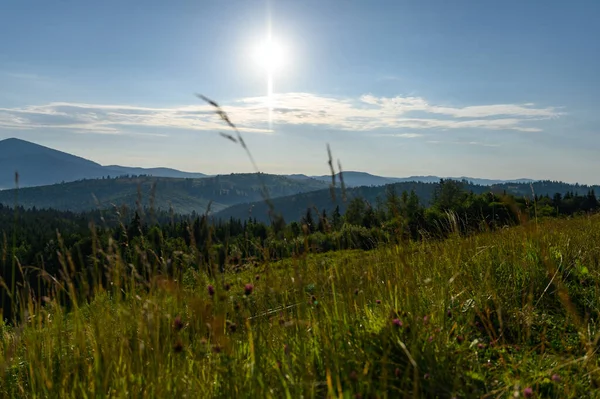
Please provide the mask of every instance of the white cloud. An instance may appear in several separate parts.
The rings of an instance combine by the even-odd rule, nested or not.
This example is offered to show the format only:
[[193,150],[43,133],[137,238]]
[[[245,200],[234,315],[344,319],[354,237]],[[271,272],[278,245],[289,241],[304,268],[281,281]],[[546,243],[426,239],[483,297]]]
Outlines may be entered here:
[[388,137],[407,138],[416,138],[424,136],[422,135],[424,134],[414,133],[393,133],[391,134],[376,134],[375,136],[384,137]]
[[[371,131],[408,129],[415,130],[438,129],[465,129],[510,130],[525,132],[538,132],[542,129],[534,124],[544,119],[555,118],[563,114],[553,107],[537,108],[532,104],[505,104],[468,106],[464,108],[432,105],[420,97],[378,97],[368,94],[355,98],[338,98],[302,93],[275,94],[271,99],[264,97],[241,98],[223,107],[233,121],[243,132],[268,134],[273,132],[267,128],[268,107],[272,107],[272,120],[274,125],[305,125],[320,126],[335,130],[365,132]],[[203,103],[177,107],[142,107],[138,106],[55,102],[43,105],[35,105],[18,108],[0,108],[0,128],[20,129],[41,128],[53,128],[107,134],[125,134],[129,128],[189,129],[193,130],[220,131],[227,129],[210,106]],[[419,133],[392,133],[396,137],[411,138],[418,137]]]
[[432,144],[445,144],[466,145],[478,146],[489,147],[499,147],[500,145],[501,144],[492,143],[488,143],[476,141],[446,141],[432,140],[428,140],[427,143]]

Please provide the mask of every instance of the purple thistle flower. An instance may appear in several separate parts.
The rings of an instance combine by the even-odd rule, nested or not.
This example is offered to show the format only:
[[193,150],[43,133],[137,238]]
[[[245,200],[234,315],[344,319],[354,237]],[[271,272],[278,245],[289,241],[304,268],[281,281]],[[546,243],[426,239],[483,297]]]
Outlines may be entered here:
[[429,373],[425,373],[424,375],[424,379],[426,380],[430,379],[430,375]]
[[249,296],[250,295],[252,294],[254,287],[252,284],[248,283],[249,284],[246,284],[244,289],[245,295]]
[[530,387],[526,387],[523,391],[524,397],[529,398],[533,397],[533,389]]
[[551,378],[552,380],[552,381],[556,382],[560,382],[561,380],[561,379],[560,375],[556,374],[553,374]]
[[433,341],[434,337],[432,336],[431,335],[428,339],[428,342],[431,343]]
[[381,300],[377,299],[376,302],[377,304],[381,304]]
[[207,286],[207,290],[210,297],[214,296],[215,292],[214,286],[210,284]]
[[426,314],[423,318],[423,322],[426,326],[427,325],[429,321],[429,318]]
[[173,323],[173,327],[176,331],[180,331],[184,326],[180,316],[178,316],[174,319]]
[[400,319],[396,318],[392,320],[392,322],[394,326],[398,327],[402,327],[403,325],[402,321]]

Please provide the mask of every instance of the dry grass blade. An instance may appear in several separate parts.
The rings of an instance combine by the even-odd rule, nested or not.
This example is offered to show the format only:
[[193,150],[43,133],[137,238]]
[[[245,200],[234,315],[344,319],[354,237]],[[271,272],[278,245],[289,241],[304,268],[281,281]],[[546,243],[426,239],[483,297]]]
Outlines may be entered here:
[[[271,200],[265,183],[261,173],[257,165],[238,128],[232,122],[227,114],[218,104],[218,103],[201,94],[196,94],[197,97],[214,107],[216,112],[222,120],[226,122],[235,132],[237,137],[237,142],[243,147],[247,154],[260,181],[262,195],[269,208],[269,212],[272,218],[275,211],[274,206]],[[223,136],[235,142],[236,142],[234,136],[229,137],[223,133],[219,133]]]
[[332,155],[330,145],[328,144],[327,143],[328,162],[328,166],[329,164],[332,179],[332,183],[330,186],[330,190],[333,202],[334,201],[336,200],[335,189],[335,171],[333,165]]
[[346,200],[346,195],[345,184],[343,179],[343,175],[341,163],[338,159],[338,164],[339,176],[342,192],[342,198],[345,203]]
[[219,132],[219,134],[220,136],[225,138],[237,144],[238,142],[238,140],[234,137],[232,135],[221,132]]

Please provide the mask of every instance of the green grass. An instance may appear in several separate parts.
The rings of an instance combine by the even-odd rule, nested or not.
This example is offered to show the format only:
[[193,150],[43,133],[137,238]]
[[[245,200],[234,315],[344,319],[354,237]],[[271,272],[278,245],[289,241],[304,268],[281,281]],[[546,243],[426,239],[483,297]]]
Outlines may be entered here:
[[[600,382],[600,364],[596,353],[598,346],[598,284],[600,280],[600,218],[596,216],[543,222],[465,238],[453,237],[442,242],[414,243],[368,251],[342,251],[258,265],[236,274],[219,275],[216,281],[190,267],[175,280],[157,276],[148,282],[130,274],[117,255],[106,249],[102,260],[113,277],[107,287],[87,287],[96,294],[88,302],[78,298],[68,312],[57,303],[61,298],[81,296],[70,284],[56,285],[55,294],[37,308],[31,301],[21,302],[28,321],[15,326],[0,326],[0,394],[5,397],[70,398],[151,398],[255,397],[260,398],[341,397],[345,398],[428,397],[527,397],[529,387],[533,397],[562,398],[599,397],[595,390]],[[209,295],[208,284],[214,285],[215,295]],[[254,285],[247,294],[245,284]]]

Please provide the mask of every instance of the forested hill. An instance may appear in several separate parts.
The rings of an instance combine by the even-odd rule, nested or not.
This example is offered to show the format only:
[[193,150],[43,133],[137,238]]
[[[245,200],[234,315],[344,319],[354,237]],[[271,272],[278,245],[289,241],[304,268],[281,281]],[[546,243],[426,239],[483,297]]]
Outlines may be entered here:
[[263,182],[272,198],[291,195],[325,188],[328,184],[311,179],[292,179],[277,175],[259,174],[232,174],[198,179],[164,178],[147,176],[94,179],[52,185],[0,191],[0,203],[9,206],[17,204],[26,208],[50,208],[59,210],[80,211],[109,208],[114,205],[136,207],[138,199],[141,198],[140,206],[166,210],[172,208],[174,212],[184,214],[195,212],[204,214],[210,202],[210,211],[217,211],[239,203],[263,200],[262,187]]
[[[397,193],[414,191],[423,205],[428,206],[433,199],[438,183],[424,182],[402,182],[383,186],[359,187],[346,188],[345,193],[346,201],[340,188],[335,190],[335,200],[333,199],[331,190],[327,189],[283,197],[273,200],[273,204],[277,212],[288,222],[300,220],[306,213],[307,208],[317,208],[320,212],[324,210],[330,214],[339,205],[339,211],[343,214],[352,198],[363,198],[374,206],[379,202],[384,201],[388,190],[393,189]],[[564,196],[568,193],[586,195],[590,190],[594,190],[596,194],[600,194],[600,186],[596,185],[592,186],[551,181],[540,181],[528,183],[506,183],[490,185],[484,185],[472,184],[463,180],[462,184],[465,190],[478,194],[490,191],[497,194],[507,193],[519,197],[531,198],[535,195],[553,197],[557,192]],[[259,221],[265,222],[269,221],[268,207],[266,203],[260,201],[252,203],[244,203],[229,207],[215,214],[215,218],[225,220],[231,217],[244,220],[251,216]]]

